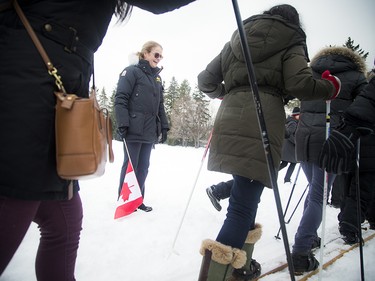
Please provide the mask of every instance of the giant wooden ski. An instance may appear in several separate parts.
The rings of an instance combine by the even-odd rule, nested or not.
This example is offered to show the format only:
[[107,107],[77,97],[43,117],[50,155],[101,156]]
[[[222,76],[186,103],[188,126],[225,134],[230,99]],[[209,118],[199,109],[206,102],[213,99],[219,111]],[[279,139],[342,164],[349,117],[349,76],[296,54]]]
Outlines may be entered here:
[[[329,257],[329,260],[323,264],[323,269],[325,269],[334,263],[346,254],[359,246],[359,243],[352,245],[347,245],[343,244],[341,248],[335,248],[327,251],[324,254],[325,257]],[[278,266],[262,274],[254,280],[261,280],[270,275],[283,272],[287,272],[286,271],[289,265],[285,262]],[[295,276],[297,281],[305,281],[309,278],[319,273],[319,268],[311,272],[307,272],[303,275]],[[364,243],[368,242],[375,237],[375,231],[374,233],[367,235],[363,239]],[[328,242],[326,245],[338,239],[338,237]]]

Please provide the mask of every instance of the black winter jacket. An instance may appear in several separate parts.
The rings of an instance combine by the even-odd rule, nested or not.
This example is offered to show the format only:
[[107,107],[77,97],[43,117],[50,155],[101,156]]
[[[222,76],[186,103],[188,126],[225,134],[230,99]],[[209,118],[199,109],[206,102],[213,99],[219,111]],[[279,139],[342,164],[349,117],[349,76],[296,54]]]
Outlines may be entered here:
[[[331,129],[338,127],[344,111],[361,91],[367,83],[365,75],[365,64],[362,58],[357,54],[345,47],[330,47],[322,50],[313,58],[310,65],[314,72],[314,77],[320,77],[325,70],[329,70],[331,74],[337,76],[341,82],[341,90],[337,98],[331,101],[330,106],[330,125]],[[301,113],[299,122],[296,133],[296,156],[298,162],[309,162],[318,163],[319,153],[326,137],[326,113],[327,109],[325,101],[301,101]]]
[[119,79],[115,99],[115,108],[117,127],[128,127],[128,131],[126,139],[129,142],[156,143],[160,134],[163,129],[169,130],[168,123],[163,102],[163,88],[162,81],[159,75],[161,68],[151,68],[149,62],[145,60],[140,60],[138,64],[129,66],[123,70]]
[[[371,129],[375,132],[375,73],[373,72],[374,76],[370,79],[369,83],[360,94],[356,99],[347,109],[344,114],[344,121],[350,125],[357,127],[367,127]],[[360,157],[360,171],[363,172],[375,171],[375,135],[373,134],[361,138]]]
[[[0,139],[0,196],[31,200],[66,199],[68,194],[68,181],[59,178],[56,172],[54,118],[55,97],[53,93],[55,89],[55,83],[53,77],[49,75],[41,58],[15,11],[11,7],[0,11],[0,95],[2,100],[0,104],[0,126],[2,130],[2,135]],[[87,97],[92,69],[92,56],[101,44],[113,15],[117,1],[113,0],[19,0],[20,5],[46,50],[61,77],[67,92]],[[173,1],[129,0],[128,4],[137,6],[155,13],[161,13],[175,9],[192,1],[187,0]],[[0,0],[0,5],[11,1]]]

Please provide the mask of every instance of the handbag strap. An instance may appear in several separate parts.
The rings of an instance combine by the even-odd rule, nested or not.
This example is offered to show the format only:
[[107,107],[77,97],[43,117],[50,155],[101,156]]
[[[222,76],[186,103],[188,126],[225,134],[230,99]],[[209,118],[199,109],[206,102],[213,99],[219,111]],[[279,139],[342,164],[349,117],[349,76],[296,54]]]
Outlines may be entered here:
[[26,29],[34,44],[41,56],[47,68],[49,74],[55,78],[55,82],[59,90],[60,90],[64,93],[66,93],[65,89],[61,80],[61,76],[57,75],[57,70],[53,65],[48,55],[37,36],[28,20],[22,10],[17,0],[13,0],[12,2],[16,12],[20,18]]

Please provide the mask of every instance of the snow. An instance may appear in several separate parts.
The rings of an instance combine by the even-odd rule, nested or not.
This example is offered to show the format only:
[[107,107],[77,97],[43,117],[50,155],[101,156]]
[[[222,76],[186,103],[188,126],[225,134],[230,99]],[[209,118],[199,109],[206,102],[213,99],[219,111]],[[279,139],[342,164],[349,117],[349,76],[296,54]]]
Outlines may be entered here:
[[[203,239],[209,238],[214,240],[222,224],[226,214],[227,200],[222,201],[223,210],[219,212],[214,209],[205,192],[206,187],[218,182],[231,179],[230,175],[207,171],[203,148],[179,147],[157,144],[151,155],[151,163],[146,185],[145,204],[153,207],[154,211],[147,213],[138,211],[124,218],[113,220],[114,212],[117,205],[117,192],[120,170],[123,158],[122,146],[120,142],[114,141],[115,162],[107,165],[105,175],[100,178],[81,182],[81,194],[84,210],[84,221],[76,267],[76,279],[80,281],[119,280],[140,281],[144,280],[159,281],[192,281],[198,279],[201,260],[199,249]],[[261,264],[263,273],[286,259],[282,239],[275,239],[279,226],[274,194],[271,189],[266,188],[263,193],[258,212],[257,221],[263,225],[263,236],[256,245],[253,257]],[[32,224],[23,242],[6,270],[0,278],[0,281],[35,281],[34,262],[39,235],[36,225]],[[322,279],[331,281],[360,280],[360,262],[358,247],[322,272]],[[375,267],[369,264],[375,256],[375,238],[363,246],[366,280],[375,280]],[[338,210],[327,206],[326,213],[326,226],[325,237],[326,241],[338,236],[337,219]],[[306,179],[301,169],[286,218],[288,219],[307,184]],[[283,184],[283,180],[286,168],[280,171],[278,185],[284,209],[293,186],[298,164],[292,177],[292,183]],[[290,246],[293,244],[295,234],[302,212],[302,202],[286,227]],[[284,275],[270,276],[261,280],[290,280],[290,276],[286,273]],[[343,244],[342,239],[336,239],[333,244]],[[319,280],[317,275],[309,280]],[[320,256],[319,251],[315,253],[318,260]],[[372,229],[365,232],[372,234]]]

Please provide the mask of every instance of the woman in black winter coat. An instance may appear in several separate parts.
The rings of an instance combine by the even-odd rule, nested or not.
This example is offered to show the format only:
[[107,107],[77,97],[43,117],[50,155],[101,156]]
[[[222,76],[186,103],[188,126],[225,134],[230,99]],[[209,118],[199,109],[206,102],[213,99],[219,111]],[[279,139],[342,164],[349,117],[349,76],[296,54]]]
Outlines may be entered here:
[[[120,177],[119,193],[120,193],[124,179],[129,157],[133,166],[143,198],[145,194],[145,183],[148,172],[151,150],[161,134],[161,143],[165,142],[169,128],[164,106],[163,91],[162,81],[159,74],[162,69],[156,66],[163,57],[162,55],[163,49],[159,43],[152,41],[148,41],[143,45],[142,49],[138,54],[138,62],[125,68],[122,72],[119,79],[115,99],[115,109],[118,132],[121,137],[127,143],[128,153],[124,143],[124,160]],[[138,208],[144,211],[149,212],[152,208],[142,203]]]
[[[0,144],[0,276],[12,258],[32,221],[36,222],[40,229],[41,237],[36,262],[36,275],[38,280],[70,281],[74,280],[74,270],[83,216],[82,207],[78,191],[78,182],[71,182],[58,177],[56,170],[54,119],[56,101],[53,93],[56,89],[54,78],[48,74],[45,65],[9,0],[0,0],[0,95],[2,99],[0,103],[0,125],[3,131]],[[193,0],[165,1],[82,0],[78,1],[66,0],[18,0],[21,7],[62,78],[66,90],[82,97],[88,97],[89,82],[93,67],[93,54],[101,44],[113,15],[117,15],[121,21],[129,15],[133,5],[155,13],[163,13],[187,4]]]
[[[314,270],[319,264],[311,252],[312,247],[319,245],[319,238],[317,234],[322,218],[322,212],[324,181],[324,171],[318,166],[319,154],[326,137],[326,103],[323,101],[302,101],[300,118],[296,133],[296,155],[297,159],[301,164],[303,170],[309,183],[309,191],[305,203],[304,211],[295,237],[295,241],[292,254],[294,266],[297,273]],[[322,50],[313,58],[310,65],[313,70],[316,77],[320,77],[323,72],[327,69],[341,81],[341,90],[339,95],[335,99],[331,101],[330,110],[330,127],[333,129],[338,127],[344,110],[351,104],[367,83],[365,75],[365,64],[362,58],[350,49],[343,47],[330,47]],[[332,183],[334,176],[330,174],[328,186]]]
[[[360,135],[359,131],[355,128],[362,127],[361,131],[359,167],[360,192],[361,208],[361,222],[366,218],[370,224],[370,228],[375,229],[375,187],[374,189],[375,173],[374,163],[375,157],[375,85],[375,70],[373,69],[369,76],[369,83],[355,100],[345,111],[343,115],[343,119],[339,128],[333,131],[325,143],[320,158],[320,166],[334,173],[340,174],[348,180],[347,186],[344,186],[342,200],[340,207],[339,221],[340,231],[343,235],[344,240],[348,243],[355,243],[359,240],[358,235],[360,230],[358,229],[357,212],[356,201],[357,203],[355,173],[355,153],[356,141]],[[336,153],[332,154],[328,147],[335,149]]]

